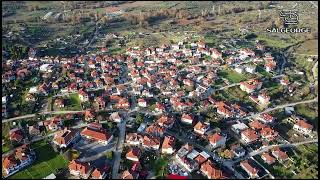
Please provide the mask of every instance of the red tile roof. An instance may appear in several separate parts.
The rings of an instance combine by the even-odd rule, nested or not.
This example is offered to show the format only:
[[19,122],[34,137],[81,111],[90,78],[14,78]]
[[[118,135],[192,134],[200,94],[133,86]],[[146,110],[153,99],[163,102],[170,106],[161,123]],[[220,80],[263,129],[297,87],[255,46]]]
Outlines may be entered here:
[[257,174],[258,172],[258,170],[250,165],[247,160],[243,161],[240,163],[243,167],[244,165],[244,167],[246,170],[247,171],[251,173],[252,174]]
[[303,128],[312,130],[313,126],[312,125],[308,123],[303,120],[299,120],[296,122],[296,126],[297,125]]
[[108,131],[104,130],[98,130],[88,127],[86,127],[81,133],[81,135],[88,136],[96,140],[108,141],[112,135],[106,132]]
[[223,172],[221,172],[223,171],[219,169],[209,160],[207,161],[201,165],[201,166],[200,170],[207,175],[209,179],[225,179],[227,178]]
[[89,172],[90,168],[90,164],[89,163],[85,163],[74,160],[72,160],[69,165],[70,166],[68,166],[70,170],[79,171],[81,175],[85,175]]
[[210,142],[210,143],[214,144],[221,140],[223,137],[224,136],[222,136],[218,133],[216,133],[212,135],[208,137],[208,138]]

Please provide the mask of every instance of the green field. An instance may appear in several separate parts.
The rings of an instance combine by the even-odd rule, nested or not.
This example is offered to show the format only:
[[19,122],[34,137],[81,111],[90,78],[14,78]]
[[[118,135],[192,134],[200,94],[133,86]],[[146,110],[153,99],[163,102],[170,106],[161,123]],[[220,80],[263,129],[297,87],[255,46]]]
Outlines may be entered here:
[[67,167],[68,163],[64,158],[63,156],[58,153],[54,152],[52,148],[47,142],[43,141],[39,141],[31,145],[34,149],[36,154],[36,159],[34,163],[30,166],[29,166],[25,169],[9,177],[9,179],[41,179],[49,175],[49,174],[57,172],[58,169]]
[[227,79],[232,83],[239,83],[239,82],[247,80],[247,77],[243,74],[241,74],[233,70],[229,69],[224,69],[226,70],[223,70],[219,72],[219,76],[223,77]]
[[318,40],[310,40],[306,41],[301,44],[300,44],[298,48],[296,48],[295,53],[300,54],[319,55],[318,54]]
[[81,102],[79,97],[77,93],[73,93],[75,94],[71,94],[68,98],[69,103],[63,108],[61,109],[67,110],[71,110],[75,111],[82,110],[81,106]]
[[313,104],[313,107],[311,103],[309,106],[305,104],[300,104],[302,105],[297,105],[295,108],[296,112],[303,117],[307,119],[313,124],[315,129],[317,130],[318,126],[318,113],[317,104]]

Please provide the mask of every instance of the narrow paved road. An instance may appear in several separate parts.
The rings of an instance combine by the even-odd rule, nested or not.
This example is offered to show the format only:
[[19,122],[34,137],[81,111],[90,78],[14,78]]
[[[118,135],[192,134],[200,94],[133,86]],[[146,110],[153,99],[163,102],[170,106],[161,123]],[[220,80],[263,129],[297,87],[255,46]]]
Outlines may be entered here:
[[119,178],[119,174],[118,173],[120,164],[122,149],[123,151],[123,145],[125,136],[126,126],[126,121],[128,117],[128,114],[126,114],[124,120],[120,123],[118,125],[120,131],[118,140],[116,150],[114,152],[114,162],[112,172],[112,179],[116,179]]
[[315,98],[310,100],[306,100],[292,103],[282,104],[284,105],[279,105],[273,108],[269,108],[261,112],[253,114],[244,118],[244,119],[248,119],[256,117],[263,113],[265,113],[279,109],[280,109],[291,106],[296,106],[296,105],[309,103],[318,102],[318,97]]
[[237,159],[233,161],[230,162],[233,164],[234,164],[245,159],[247,159],[253,156],[255,156],[259,154],[261,154],[275,147],[290,147],[297,146],[305,144],[313,143],[317,143],[318,141],[318,139],[311,139],[313,140],[308,140],[300,142],[295,143],[283,144],[271,145],[255,151],[251,152],[247,155],[241,158]]

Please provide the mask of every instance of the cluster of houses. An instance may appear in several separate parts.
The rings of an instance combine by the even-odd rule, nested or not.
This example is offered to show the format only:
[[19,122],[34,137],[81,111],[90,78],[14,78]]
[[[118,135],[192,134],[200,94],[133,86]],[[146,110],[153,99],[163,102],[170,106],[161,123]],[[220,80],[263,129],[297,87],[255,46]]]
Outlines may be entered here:
[[7,177],[17,172],[27,166],[31,164],[35,159],[35,152],[31,149],[30,148],[29,144],[25,144],[17,148],[10,154],[2,158],[3,177]]
[[[10,70],[2,74],[3,83],[9,83],[18,78],[23,79],[31,74],[32,69],[38,69],[43,77],[47,77],[55,71],[59,63],[64,70],[67,81],[62,78],[53,79],[50,83],[43,82],[39,85],[31,88],[25,99],[29,101],[35,101],[38,94],[48,95],[52,90],[58,90],[62,93],[77,92],[81,103],[90,102],[91,107],[83,113],[85,121],[93,121],[96,117],[96,112],[107,109],[127,110],[134,107],[133,97],[137,96],[137,106],[143,108],[154,106],[153,112],[161,114],[156,121],[143,128],[139,133],[127,133],[125,142],[130,147],[126,155],[127,160],[135,162],[132,168],[123,172],[121,178],[138,178],[144,175],[143,171],[136,170],[139,165],[143,151],[155,151],[165,154],[174,155],[178,162],[189,172],[197,170],[209,178],[227,178],[228,176],[210,159],[210,155],[203,151],[199,151],[189,144],[183,145],[178,151],[175,147],[175,137],[164,134],[176,123],[176,117],[171,116],[169,112],[176,111],[182,114],[180,121],[187,125],[192,125],[194,133],[207,139],[212,148],[222,147],[226,144],[227,138],[224,134],[217,132],[209,134],[210,124],[200,120],[196,121],[193,114],[189,113],[197,106],[205,109],[211,106],[215,108],[216,112],[224,118],[239,118],[248,115],[248,110],[238,104],[215,100],[211,96],[203,98],[210,86],[218,79],[217,72],[219,66],[223,64],[235,65],[235,71],[240,73],[244,70],[254,74],[256,66],[248,65],[243,68],[239,64],[244,62],[248,59],[254,62],[264,61],[266,72],[274,71],[276,62],[270,53],[265,53],[263,58],[256,57],[255,52],[249,48],[225,52],[215,48],[207,48],[203,40],[196,43],[180,42],[176,44],[153,47],[142,50],[138,48],[128,48],[125,55],[109,56],[106,48],[102,54],[59,59],[47,57],[16,61],[19,68],[11,68],[14,62],[9,60],[2,64]],[[29,127],[29,135],[39,135],[41,125],[50,131],[60,130],[54,134],[53,143],[60,148],[67,148],[81,137],[95,141],[105,145],[113,139],[113,135],[105,129],[98,123],[91,123],[81,131],[63,127],[64,120],[58,116]],[[275,118],[267,113],[263,113],[247,124],[243,123],[234,124],[230,127],[240,138],[243,144],[251,144],[261,139],[266,142],[274,140],[279,134],[272,127]],[[84,178],[102,178],[106,176],[107,169],[92,168],[89,163],[84,163],[74,159],[69,165],[69,170],[72,175]],[[270,98],[265,91],[260,91],[263,83],[257,79],[250,80],[239,83],[241,90],[250,94],[249,98],[260,105],[268,105]],[[304,134],[310,134],[313,127],[304,120],[298,120],[293,128]],[[284,161],[285,157],[281,149],[272,150],[272,156],[266,153],[262,158],[271,163],[273,158]],[[240,166],[252,177],[257,177],[258,171],[245,160]],[[24,136],[17,128],[10,132],[10,139],[21,142]],[[118,123],[123,120],[119,112],[110,114],[110,120]],[[240,145],[231,150],[239,157],[244,155],[245,150]],[[57,97],[54,101],[55,106],[61,108],[65,107],[65,101]],[[6,98],[2,97],[2,116],[6,118]],[[17,166],[6,165],[7,174],[17,171],[13,168]],[[281,84],[285,86],[289,84],[288,78],[279,80]],[[260,50],[264,50],[263,46],[256,46]],[[96,90],[102,90],[102,93],[96,93]],[[227,58],[223,58],[227,55],[232,55]]]
[[87,178],[94,179],[105,179],[110,171],[110,166],[106,165],[102,168],[93,167],[87,162],[81,162],[78,160],[71,160],[68,166],[69,171],[72,176],[77,177],[84,179],[89,179]]
[[71,143],[77,141],[81,135],[84,138],[92,140],[97,142],[101,144],[105,144],[105,145],[109,144],[112,139],[113,139],[113,135],[103,128],[101,124],[97,123],[91,123],[80,132],[78,130],[66,128],[58,132],[54,135],[53,142],[55,144],[60,148],[64,148],[68,147]]

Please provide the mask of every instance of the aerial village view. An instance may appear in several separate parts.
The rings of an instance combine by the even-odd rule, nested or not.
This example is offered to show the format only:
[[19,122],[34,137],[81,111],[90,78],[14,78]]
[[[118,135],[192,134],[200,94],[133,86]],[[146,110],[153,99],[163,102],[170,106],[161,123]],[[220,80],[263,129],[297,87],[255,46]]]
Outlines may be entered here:
[[[232,1],[74,1],[2,1],[2,178],[7,179],[318,179],[318,1],[246,1],[242,2]],[[277,31],[285,26],[290,32]]]

